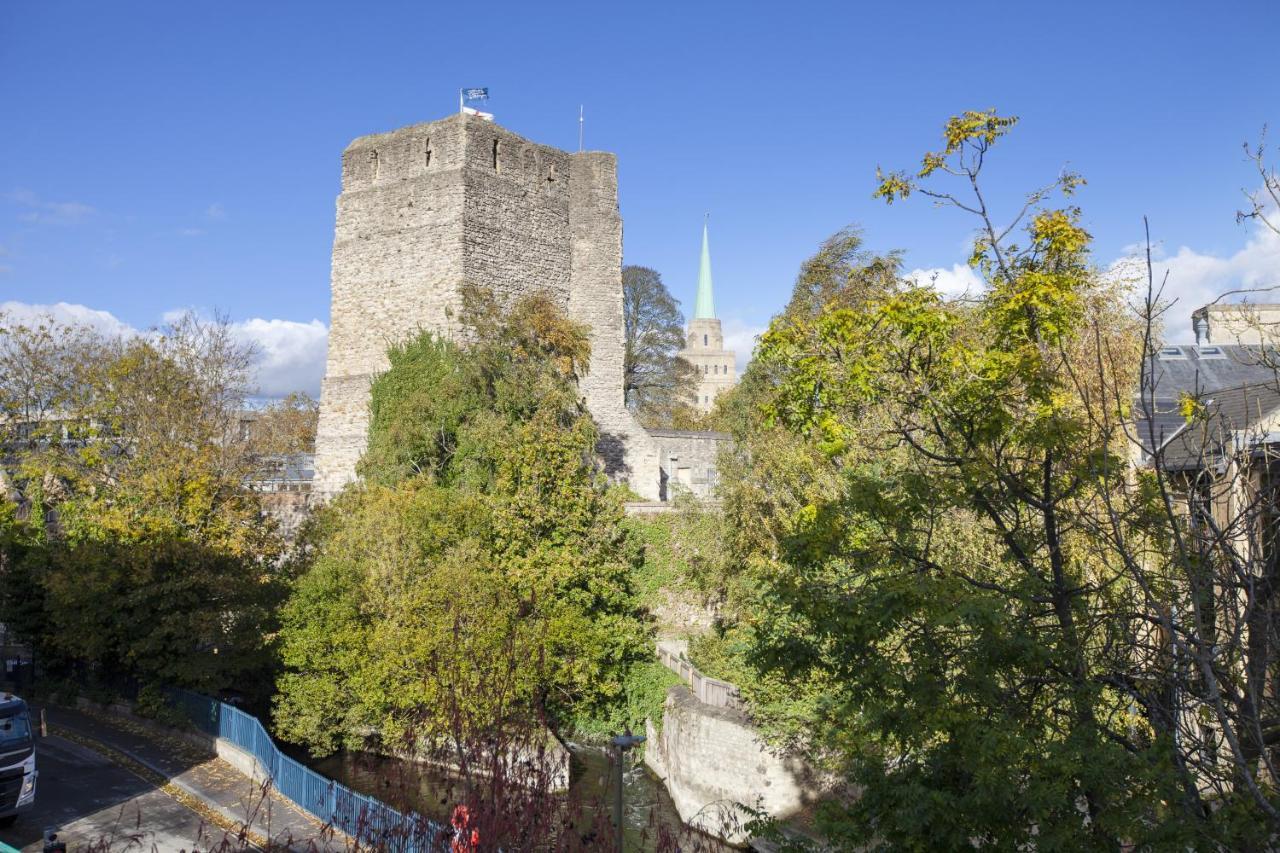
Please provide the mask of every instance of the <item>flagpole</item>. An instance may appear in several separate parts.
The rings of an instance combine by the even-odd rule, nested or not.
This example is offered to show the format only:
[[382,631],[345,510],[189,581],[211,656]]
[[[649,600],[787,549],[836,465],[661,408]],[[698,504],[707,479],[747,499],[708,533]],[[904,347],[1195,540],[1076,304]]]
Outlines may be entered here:
[[580,104],[579,129],[579,152],[583,152],[583,130],[584,122],[583,105]]
[[462,113],[464,112],[464,89],[460,87],[459,94],[459,112]]

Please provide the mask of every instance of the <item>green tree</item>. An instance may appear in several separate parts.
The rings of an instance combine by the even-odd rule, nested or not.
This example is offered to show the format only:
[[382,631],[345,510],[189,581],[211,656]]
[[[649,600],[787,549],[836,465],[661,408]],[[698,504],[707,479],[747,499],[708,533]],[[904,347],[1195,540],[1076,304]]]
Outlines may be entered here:
[[692,399],[697,380],[694,367],[678,355],[685,346],[684,319],[675,300],[670,294],[657,271],[642,266],[625,266],[623,270],[625,344],[624,355],[624,392],[626,404],[650,426],[670,426],[674,418],[687,417],[692,410]]
[[[761,612],[752,619],[753,659],[762,672],[810,682],[818,691],[805,731],[813,752],[843,774],[861,793],[824,809],[822,826],[837,843],[892,848],[1104,849],[1258,843],[1268,832],[1265,821],[1240,821],[1238,808],[1262,810],[1244,787],[1218,811],[1203,806],[1155,701],[1169,666],[1148,653],[1159,611],[1138,589],[1129,552],[1118,547],[1108,503],[1131,479],[1124,432],[1142,354],[1140,328],[1123,301],[1123,290],[1092,268],[1078,208],[1043,206],[1055,190],[1070,195],[1082,182],[1070,173],[1031,195],[1010,225],[996,227],[982,191],[982,163],[1015,121],[992,113],[967,113],[947,123],[943,150],[926,154],[916,174],[883,174],[877,195],[892,202],[917,192],[978,217],[973,263],[988,285],[975,304],[950,303],[928,286],[875,275],[804,290],[763,338],[759,360],[767,376],[764,429],[780,428],[793,437],[790,465],[824,473],[810,487],[752,501],[752,481],[738,486],[726,507],[738,528],[751,531]],[[957,178],[964,195],[936,187],[941,176]]]
[[247,386],[253,352],[235,341],[227,324],[188,317],[152,334],[123,339],[101,337],[86,329],[44,321],[31,326],[9,322],[0,336],[0,357],[6,361],[32,354],[51,369],[5,386],[9,483],[26,522],[21,543],[10,541],[5,562],[6,620],[34,642],[46,666],[76,666],[108,682],[119,676],[217,690],[268,667],[272,608],[279,595],[278,577],[269,568],[280,547],[253,494],[242,487],[253,460],[234,428]]
[[469,734],[498,725],[504,716],[519,715],[564,727],[626,707],[634,671],[650,663],[649,623],[630,584],[639,552],[621,529],[621,505],[595,466],[596,427],[578,397],[574,381],[588,364],[587,330],[564,317],[550,300],[535,295],[501,311],[487,292],[471,291],[463,314],[473,334],[466,348],[426,333],[390,350],[390,368],[372,384],[369,448],[360,466],[368,485],[351,487],[323,512],[311,539],[308,562],[284,614],[283,650],[287,671],[280,679],[277,719],[283,733],[321,752],[363,739],[362,732],[376,731],[386,744],[402,747],[456,737],[458,699],[465,696]]

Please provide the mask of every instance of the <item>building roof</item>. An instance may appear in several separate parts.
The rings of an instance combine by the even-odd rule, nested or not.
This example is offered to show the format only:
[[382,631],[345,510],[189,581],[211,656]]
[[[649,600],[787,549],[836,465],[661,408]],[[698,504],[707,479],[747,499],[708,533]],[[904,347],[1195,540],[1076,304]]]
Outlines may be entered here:
[[1254,455],[1280,439],[1280,435],[1272,434],[1266,423],[1280,411],[1280,386],[1273,375],[1267,384],[1250,384],[1212,391],[1202,398],[1203,413],[1187,423],[1158,445],[1162,451],[1163,467],[1168,470],[1188,470],[1218,464],[1227,456],[1242,452]]
[[1161,347],[1149,363],[1147,374],[1153,387],[1144,388],[1144,393],[1165,399],[1174,400],[1185,394],[1197,397],[1218,389],[1258,385],[1274,384],[1280,355],[1273,351],[1267,352],[1256,346],[1213,344],[1209,345],[1173,345]]
[[[1181,412],[1181,398],[1187,396],[1206,402],[1225,389],[1260,389],[1277,386],[1278,371],[1275,365],[1280,358],[1274,351],[1268,352],[1256,346],[1206,344],[1202,345],[1169,345],[1160,348],[1148,362],[1141,396],[1135,401],[1135,435],[1145,456],[1149,458],[1156,448],[1163,446],[1186,428],[1187,424]],[[1234,419],[1240,413],[1227,411],[1223,414]]]
[[715,319],[716,315],[714,307],[711,265],[709,249],[708,224],[704,220],[704,226],[698,284],[695,306],[694,319]]
[[291,453],[275,455],[264,459],[258,470],[248,480],[255,483],[282,482],[309,482],[314,479],[314,461],[315,457],[313,453]]

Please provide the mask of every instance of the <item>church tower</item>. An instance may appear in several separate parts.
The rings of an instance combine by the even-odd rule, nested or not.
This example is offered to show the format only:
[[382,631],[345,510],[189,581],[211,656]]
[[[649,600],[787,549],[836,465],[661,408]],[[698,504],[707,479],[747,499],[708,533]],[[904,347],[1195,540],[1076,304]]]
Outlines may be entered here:
[[725,350],[721,322],[715,315],[707,223],[704,222],[700,267],[694,314],[688,325],[685,348],[679,355],[690,363],[699,374],[694,403],[699,412],[710,411],[717,395],[730,388],[736,383],[735,352]]

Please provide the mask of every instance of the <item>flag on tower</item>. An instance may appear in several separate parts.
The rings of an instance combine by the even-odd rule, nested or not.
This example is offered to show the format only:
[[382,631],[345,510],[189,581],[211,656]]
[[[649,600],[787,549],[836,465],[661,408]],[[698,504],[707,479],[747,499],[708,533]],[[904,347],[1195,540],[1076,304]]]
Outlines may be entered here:
[[472,101],[488,102],[488,88],[484,87],[460,88],[460,112],[471,115],[475,115],[487,121],[493,121],[493,114],[467,106],[467,102]]

